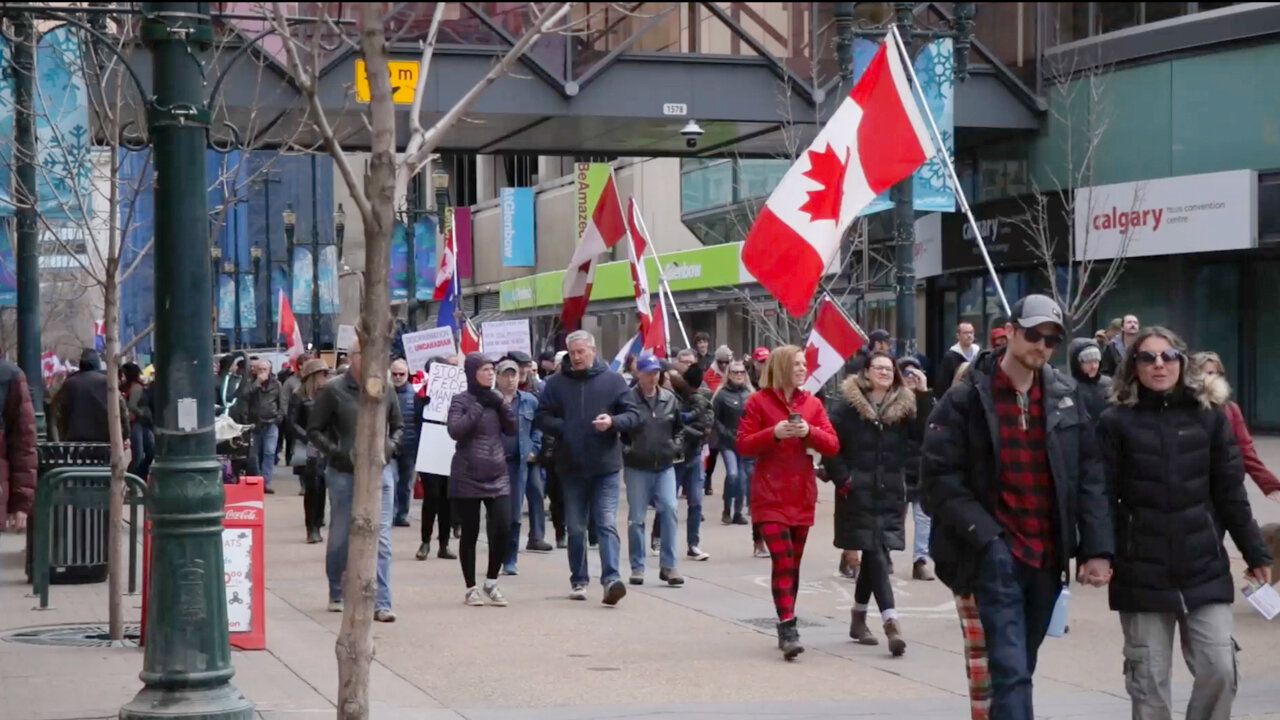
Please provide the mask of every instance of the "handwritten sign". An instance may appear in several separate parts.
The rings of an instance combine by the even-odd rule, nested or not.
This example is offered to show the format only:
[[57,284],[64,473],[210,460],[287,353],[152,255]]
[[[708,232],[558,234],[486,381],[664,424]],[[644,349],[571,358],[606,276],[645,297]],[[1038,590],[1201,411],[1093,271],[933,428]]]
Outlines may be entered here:
[[483,352],[490,360],[496,360],[512,351],[520,351],[531,355],[531,338],[529,320],[525,319],[506,321],[492,321],[483,323],[481,327]]
[[357,338],[354,326],[351,325],[339,324],[335,344],[337,351],[349,351]]
[[446,421],[449,406],[454,395],[465,391],[467,386],[465,375],[463,368],[438,362],[432,368],[427,379],[427,397],[428,401],[423,410],[423,420],[442,423]]
[[404,346],[406,357],[410,370],[415,371],[423,369],[427,361],[433,357],[455,355],[456,351],[452,329],[448,327],[439,327],[416,332],[403,334],[402,341]]
[[224,576],[229,633],[252,632],[253,588],[253,578],[251,556],[253,541],[251,529],[242,527],[224,528],[222,533],[224,566]]

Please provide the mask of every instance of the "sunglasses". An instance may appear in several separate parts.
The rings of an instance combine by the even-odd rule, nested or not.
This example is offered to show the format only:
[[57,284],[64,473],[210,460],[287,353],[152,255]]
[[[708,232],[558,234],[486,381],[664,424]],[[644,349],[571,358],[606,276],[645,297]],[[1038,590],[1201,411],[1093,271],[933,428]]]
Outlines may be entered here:
[[1137,364],[1148,365],[1154,364],[1159,357],[1166,364],[1180,363],[1182,358],[1181,353],[1174,349],[1167,349],[1158,354],[1148,351],[1139,351],[1136,355]]
[[1058,334],[1049,334],[1043,333],[1035,328],[1025,328],[1024,335],[1027,341],[1033,344],[1043,340],[1046,348],[1052,349],[1059,345],[1062,341],[1062,336]]

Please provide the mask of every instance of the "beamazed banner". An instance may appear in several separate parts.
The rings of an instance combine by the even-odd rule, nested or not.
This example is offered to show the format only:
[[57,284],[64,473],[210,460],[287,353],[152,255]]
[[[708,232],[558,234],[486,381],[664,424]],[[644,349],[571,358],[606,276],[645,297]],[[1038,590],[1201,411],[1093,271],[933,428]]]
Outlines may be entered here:
[[45,33],[37,42],[36,59],[38,91],[34,93],[38,155],[36,184],[41,215],[47,219],[67,219],[82,221],[92,210],[88,205],[91,172],[90,149],[91,145],[88,94],[83,72],[84,63],[80,31],[69,24],[63,24]]
[[435,286],[437,242],[438,238],[436,217],[431,216],[420,217],[414,224],[412,240],[414,249],[415,300],[427,301],[432,300]]
[[308,315],[312,313],[312,305],[314,274],[314,269],[311,250],[305,246],[295,246],[293,250],[292,265],[292,277],[291,308],[295,315]]
[[239,294],[240,304],[239,308],[240,320],[240,329],[245,330],[252,330],[257,328],[255,281],[254,275],[249,274],[239,274]]
[[509,187],[500,189],[502,248],[503,267],[535,267],[535,200],[533,187]]
[[321,246],[319,256],[319,302],[321,314],[337,314],[339,310],[337,255],[337,246],[330,244]]
[[576,163],[575,168],[574,199],[576,214],[575,246],[581,242],[587,224],[592,215],[610,172],[610,165],[606,163]]
[[396,221],[393,226],[390,247],[388,289],[390,301],[394,302],[407,300],[409,296],[409,251],[407,229],[404,223],[400,221]]

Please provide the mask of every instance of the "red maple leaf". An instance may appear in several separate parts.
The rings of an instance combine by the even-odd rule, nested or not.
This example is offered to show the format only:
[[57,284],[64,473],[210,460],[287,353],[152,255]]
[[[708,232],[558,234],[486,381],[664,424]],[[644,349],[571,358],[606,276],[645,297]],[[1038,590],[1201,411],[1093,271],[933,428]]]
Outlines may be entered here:
[[810,167],[803,175],[819,183],[821,187],[816,190],[808,191],[808,200],[798,209],[810,215],[812,221],[823,220],[839,220],[844,178],[847,167],[848,151],[842,161],[829,143],[822,152],[807,151]]
[[819,350],[816,344],[808,343],[805,349],[805,356],[807,368],[807,375],[811,377],[819,366]]

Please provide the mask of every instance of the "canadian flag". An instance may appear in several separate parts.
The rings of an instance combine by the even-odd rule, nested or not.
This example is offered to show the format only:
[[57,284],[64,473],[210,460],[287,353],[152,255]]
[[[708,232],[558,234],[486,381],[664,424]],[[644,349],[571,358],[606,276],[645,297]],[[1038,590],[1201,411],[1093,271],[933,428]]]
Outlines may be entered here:
[[576,249],[566,272],[562,288],[563,304],[560,319],[563,328],[572,331],[578,329],[589,300],[598,256],[613,247],[627,235],[627,227],[623,215],[612,172],[609,172],[591,217],[587,222],[580,243]]
[[297,367],[297,358],[303,353],[303,346],[301,334],[284,289],[280,289],[278,294],[279,310],[278,316],[279,318],[277,336],[284,335],[286,339],[289,361],[296,371],[301,369]]
[[651,320],[642,332],[642,346],[644,351],[650,352],[661,358],[666,357],[666,346],[665,317],[660,305],[654,304],[651,315]]
[[803,315],[824,271],[837,254],[843,234],[861,210],[881,192],[907,176],[934,154],[934,147],[913,96],[903,64],[904,58],[893,37],[887,37],[850,93],[802,156],[793,164],[760,211],[743,245],[742,258],[745,267],[793,316]]
[[433,300],[440,301],[452,294],[452,283],[456,270],[456,258],[454,234],[451,227],[444,234],[444,244],[436,272],[435,285]]
[[628,202],[626,222],[631,241],[627,245],[627,249],[639,321],[641,337],[646,336],[652,319],[646,269],[643,261],[648,242],[646,235],[642,232],[639,209],[635,198],[631,197]]
[[55,351],[50,350],[43,353],[41,357],[42,376],[46,382],[53,378],[56,373],[62,368],[62,364],[57,356]]
[[482,347],[480,334],[474,326],[470,318],[466,318],[461,331],[460,347],[463,354],[482,352]]
[[818,305],[813,328],[805,349],[808,376],[802,388],[810,392],[816,392],[833,376],[838,372],[848,358],[854,355],[864,344],[867,338],[861,328],[844,314],[835,300],[825,292]]

